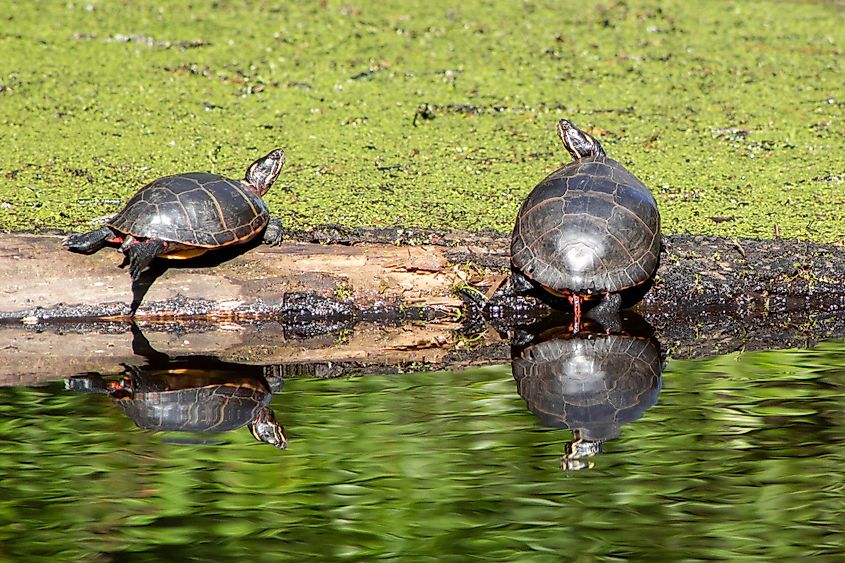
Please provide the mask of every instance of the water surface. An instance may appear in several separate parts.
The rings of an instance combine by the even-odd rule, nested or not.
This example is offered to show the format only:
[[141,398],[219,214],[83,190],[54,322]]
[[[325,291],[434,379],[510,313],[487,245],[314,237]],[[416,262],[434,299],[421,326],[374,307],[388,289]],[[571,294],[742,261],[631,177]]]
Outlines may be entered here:
[[656,403],[623,427],[581,471],[561,471],[561,457],[573,431],[543,426],[519,394],[509,365],[450,372],[366,376],[331,380],[288,379],[270,402],[278,421],[284,425],[289,447],[284,451],[256,441],[245,427],[215,435],[149,431],[138,428],[108,396],[72,392],[60,381],[38,388],[0,388],[0,559],[244,559],[418,558],[451,555],[499,560],[515,559],[548,560],[624,557],[669,559],[726,558],[794,560],[810,556],[830,561],[845,556],[845,478],[845,343],[837,340],[810,349],[735,354],[698,361],[667,361]]

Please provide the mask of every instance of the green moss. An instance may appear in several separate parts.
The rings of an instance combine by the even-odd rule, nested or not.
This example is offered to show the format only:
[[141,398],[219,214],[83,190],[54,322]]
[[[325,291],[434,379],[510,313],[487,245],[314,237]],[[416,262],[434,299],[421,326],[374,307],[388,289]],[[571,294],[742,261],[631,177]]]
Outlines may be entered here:
[[837,242],[845,236],[845,168],[842,78],[845,17],[836,2],[629,1],[573,4],[530,2],[191,2],[189,8],[166,3],[112,1],[15,3],[4,0],[0,38],[0,178],[0,229],[80,229],[93,217],[113,213],[139,186],[161,175],[204,169],[239,178],[248,162],[278,145],[288,152],[287,170],[267,198],[272,210],[296,227],[327,223],[509,230],[520,201],[541,178],[568,159],[554,133],[554,122],[563,116],[596,131],[608,151],[652,187],[662,210],[665,231],[771,237],[777,224],[781,236]]

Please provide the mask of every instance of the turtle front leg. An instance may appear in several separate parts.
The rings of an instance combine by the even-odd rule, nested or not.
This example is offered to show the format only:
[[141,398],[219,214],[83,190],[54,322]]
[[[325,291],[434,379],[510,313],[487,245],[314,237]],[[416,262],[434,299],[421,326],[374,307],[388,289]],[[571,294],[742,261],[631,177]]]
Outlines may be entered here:
[[263,235],[263,242],[268,245],[277,246],[283,242],[284,228],[280,220],[275,217],[271,217],[269,220]]
[[85,233],[71,234],[63,239],[62,244],[71,251],[75,252],[89,254],[94,253],[116,238],[114,233],[108,226]]
[[155,257],[165,253],[167,247],[167,243],[163,241],[151,239],[146,241],[140,242],[128,235],[120,249],[129,260],[130,266],[129,273],[133,282],[137,281],[141,274],[151,263]]

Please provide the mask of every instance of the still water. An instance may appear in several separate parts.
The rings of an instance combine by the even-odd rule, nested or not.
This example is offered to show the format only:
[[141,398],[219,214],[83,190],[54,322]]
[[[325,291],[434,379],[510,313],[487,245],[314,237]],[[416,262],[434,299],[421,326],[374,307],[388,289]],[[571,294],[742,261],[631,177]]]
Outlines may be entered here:
[[[845,341],[826,342],[812,349],[741,353],[695,361],[662,360],[648,345],[603,340],[598,360],[561,342],[522,351],[515,364],[448,372],[360,376],[338,379],[279,379],[271,371],[203,360],[174,365],[154,355],[123,374],[86,375],[38,387],[0,388],[0,560],[172,560],[437,558],[550,561],[625,558],[669,560],[690,559],[841,560],[845,553]],[[217,399],[229,430],[217,434],[165,431],[167,417],[181,417],[184,430],[206,415],[171,398],[175,375],[201,379],[204,404]],[[273,442],[273,424],[255,432],[257,414],[270,411],[282,437]],[[577,373],[604,368],[610,374],[601,381],[577,381]],[[558,366],[576,375],[562,381],[549,366]],[[238,384],[219,384],[234,373]],[[622,357],[630,367],[617,369]]]

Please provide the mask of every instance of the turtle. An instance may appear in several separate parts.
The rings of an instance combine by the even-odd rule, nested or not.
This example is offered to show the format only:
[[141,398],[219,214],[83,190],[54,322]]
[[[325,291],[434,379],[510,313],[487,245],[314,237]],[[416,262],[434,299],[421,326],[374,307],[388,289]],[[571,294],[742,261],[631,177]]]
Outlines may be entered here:
[[95,373],[68,378],[66,385],[71,390],[108,394],[140,428],[156,431],[171,431],[213,433],[228,431],[248,425],[251,434],[258,440],[284,450],[288,446],[283,427],[277,422],[269,403],[272,396],[269,385],[263,378],[223,371],[158,370],[153,371],[127,365],[127,375],[117,380],[107,380]]
[[224,432],[248,425],[251,433],[256,439],[282,449],[286,448],[287,442],[282,425],[276,422],[270,403],[273,391],[280,391],[284,381],[276,375],[269,379],[261,367],[227,362],[211,356],[193,355],[172,357],[154,349],[136,324],[132,323],[132,351],[147,360],[145,365],[124,365],[125,371],[116,378],[90,373],[71,377],[66,380],[66,387],[70,390],[93,393],[107,393],[140,428],[159,431],[208,432]]
[[157,256],[170,259],[185,259],[201,255],[210,250],[248,242],[261,234],[266,244],[279,244],[282,239],[282,226],[278,219],[272,217],[262,197],[277,179],[285,161],[285,153],[280,149],[275,149],[249,165],[243,180],[233,180],[216,174],[193,172],[162,177],[142,187],[127,203],[124,208],[99,229],[66,237],[62,243],[71,251],[88,254],[96,252],[107,245],[117,244],[128,260],[130,275],[134,283]]
[[573,429],[574,439],[567,444],[562,463],[563,469],[579,469],[585,466],[581,459],[601,452],[604,442],[618,436],[621,426],[639,419],[645,411],[656,403],[661,387],[663,361],[657,341],[653,338],[585,331],[575,334],[559,329],[546,335],[538,342],[513,352],[512,369],[518,393],[545,427]]
[[655,198],[646,186],[622,165],[608,157],[599,141],[564,118],[557,125],[557,132],[574,161],[551,173],[532,190],[519,209],[511,239],[511,285],[517,294],[527,294],[539,289],[549,294],[569,299],[574,311],[573,332],[580,330],[582,303],[586,300],[599,301],[594,311],[597,316],[618,314],[623,302],[621,293],[651,281],[658,267],[661,244],[659,211]]

